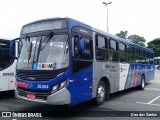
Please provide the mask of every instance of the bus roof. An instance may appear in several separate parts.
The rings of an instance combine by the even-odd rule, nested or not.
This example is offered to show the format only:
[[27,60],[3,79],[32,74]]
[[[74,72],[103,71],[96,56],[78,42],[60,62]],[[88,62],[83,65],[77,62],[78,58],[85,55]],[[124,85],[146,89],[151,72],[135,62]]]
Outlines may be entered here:
[[65,19],[65,18],[56,17],[54,18],[49,18],[38,20],[28,23],[22,26],[27,26],[28,25],[37,23],[41,22],[46,21],[58,20]]
[[124,39],[119,37],[103,31],[93,27],[84,23],[79,21],[72,18],[66,17],[65,18],[55,17],[56,18],[51,18],[43,19],[32,22],[29,23],[24,25],[24,26],[36,23],[45,21],[60,20],[65,19],[69,21],[72,26],[81,26],[89,30],[95,31],[96,32],[100,34],[102,34],[106,36],[108,36],[119,41],[124,42],[130,45],[131,45],[136,48],[145,50],[149,52],[153,52],[153,50],[147,48],[134,43],[127,39]]
[[128,39],[124,39],[117,36],[111,34],[98,29],[86,24],[71,18],[66,18],[71,20],[71,22],[76,22],[76,24],[91,30],[96,32],[100,34],[103,34],[104,35],[112,38],[118,40],[122,42],[124,42],[130,45],[131,45],[136,48],[145,50],[149,52],[152,52],[153,54],[153,50],[150,49],[139,45],[132,42]]

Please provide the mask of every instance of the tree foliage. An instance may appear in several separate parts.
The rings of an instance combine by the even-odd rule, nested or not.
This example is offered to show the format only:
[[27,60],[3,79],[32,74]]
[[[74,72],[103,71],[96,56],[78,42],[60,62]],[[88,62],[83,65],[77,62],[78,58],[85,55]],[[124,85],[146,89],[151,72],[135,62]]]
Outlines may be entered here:
[[120,33],[117,33],[116,36],[126,39],[128,39],[134,43],[138,44],[145,47],[145,43],[146,41],[144,37],[137,35],[132,35],[128,36],[128,31],[125,31],[121,30]]
[[145,38],[138,35],[131,35],[127,37],[129,38],[128,39],[132,41],[132,42],[140,45],[145,47],[145,42],[146,42]]
[[144,39],[145,38],[138,35],[130,35],[129,37],[128,35],[128,40],[129,38],[132,42],[137,41],[142,42],[146,42],[146,40]]
[[125,31],[121,30],[120,33],[118,33],[115,35],[124,39],[127,39],[128,33],[128,31]]
[[160,56],[160,38],[157,38],[147,43],[148,46],[146,46],[154,51],[154,56],[156,57]]

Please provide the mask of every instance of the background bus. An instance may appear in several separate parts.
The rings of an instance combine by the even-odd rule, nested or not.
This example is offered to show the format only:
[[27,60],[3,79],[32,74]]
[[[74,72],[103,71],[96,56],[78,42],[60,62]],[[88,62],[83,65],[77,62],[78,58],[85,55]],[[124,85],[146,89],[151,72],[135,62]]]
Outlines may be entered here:
[[[15,88],[15,75],[16,61],[18,60],[14,60],[14,58],[9,55],[10,44],[10,40],[4,39],[5,38],[0,38],[0,91],[14,90]],[[12,50],[13,52],[15,51],[15,47],[14,45]]]
[[160,57],[154,57],[154,60],[155,68],[160,69]]
[[134,87],[139,86],[139,88],[144,89],[146,83],[154,78],[154,64],[153,59],[154,55],[153,51],[144,47],[135,44],[129,41],[109,34],[94,28],[76,20],[69,18],[54,18],[52,19],[47,19],[34,22],[28,24],[23,26],[21,32],[19,40],[22,47],[20,55],[18,59],[16,71],[17,71],[16,78],[17,82],[16,85],[16,89],[15,93],[16,97],[26,100],[43,103],[50,104],[74,104],[93,99],[98,106],[106,101],[104,100],[109,98],[110,93],[112,93]]

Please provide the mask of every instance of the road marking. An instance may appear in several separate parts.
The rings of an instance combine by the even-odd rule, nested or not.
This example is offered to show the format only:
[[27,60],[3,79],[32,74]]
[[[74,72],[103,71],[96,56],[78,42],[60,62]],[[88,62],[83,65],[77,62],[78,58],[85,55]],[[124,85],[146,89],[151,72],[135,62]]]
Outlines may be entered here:
[[157,97],[149,102],[147,103],[150,104],[159,98],[160,98],[160,96]]
[[145,88],[145,90],[152,91],[160,91],[160,89],[158,88]]
[[135,103],[142,104],[151,105],[156,106],[160,106],[160,104],[151,104],[139,102],[137,102]]
[[160,99],[160,96],[157,97],[147,103],[140,102],[136,102],[136,103],[149,105],[153,105],[160,106],[160,104],[151,104],[158,99],[159,97]]

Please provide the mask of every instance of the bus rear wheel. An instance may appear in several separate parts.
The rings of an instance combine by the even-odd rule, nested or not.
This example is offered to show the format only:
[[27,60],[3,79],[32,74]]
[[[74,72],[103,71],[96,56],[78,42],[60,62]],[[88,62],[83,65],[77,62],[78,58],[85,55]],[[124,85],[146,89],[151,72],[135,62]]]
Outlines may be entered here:
[[105,102],[106,98],[106,86],[104,82],[102,81],[101,80],[98,84],[96,93],[95,104],[97,105],[101,105]]
[[145,79],[144,75],[142,75],[141,80],[141,85],[139,87],[140,90],[144,90],[145,88]]

